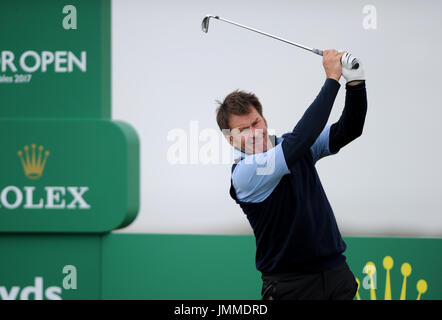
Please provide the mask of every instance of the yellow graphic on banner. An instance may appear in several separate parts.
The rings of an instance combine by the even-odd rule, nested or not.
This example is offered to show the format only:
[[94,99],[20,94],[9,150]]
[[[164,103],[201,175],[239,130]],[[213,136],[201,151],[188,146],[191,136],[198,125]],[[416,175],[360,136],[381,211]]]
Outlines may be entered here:
[[42,176],[46,161],[50,153],[50,152],[45,150],[43,160],[42,158],[44,147],[40,145],[38,148],[38,156],[36,153],[36,148],[37,148],[36,144],[31,144],[31,157],[29,154],[29,146],[27,145],[24,146],[24,152],[21,150],[18,151],[18,156],[20,157],[21,161],[26,177],[33,180],[39,179]]
[[[392,300],[391,289],[390,270],[394,267],[394,262],[391,256],[386,256],[383,260],[383,266],[386,271],[386,280],[385,287],[384,300]],[[376,295],[374,283],[374,275],[376,272],[376,265],[370,261],[366,263],[366,264],[364,269],[369,276],[370,284],[370,300],[376,300]],[[412,267],[408,262],[404,262],[401,267],[401,273],[403,277],[402,287],[401,289],[400,300],[406,300],[407,277],[409,277],[412,272]],[[422,295],[427,291],[428,288],[426,280],[421,279],[417,282],[416,286],[418,293],[417,300],[421,300]],[[361,300],[359,293],[360,284],[360,280],[356,277],[356,281],[358,285],[356,296],[356,300]]]

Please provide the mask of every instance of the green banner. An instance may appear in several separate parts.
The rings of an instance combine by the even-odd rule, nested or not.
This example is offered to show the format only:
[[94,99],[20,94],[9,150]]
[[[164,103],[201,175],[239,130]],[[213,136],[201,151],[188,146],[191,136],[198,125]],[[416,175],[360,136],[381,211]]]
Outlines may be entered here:
[[135,130],[123,122],[110,120],[111,52],[110,0],[78,0],[67,3],[51,0],[38,1],[28,0],[0,1],[0,104],[0,142],[3,152],[0,168],[0,232],[106,232],[126,226],[135,219],[139,204],[139,143]]
[[110,119],[111,60],[110,49],[110,0],[86,1],[75,0],[67,2],[46,0],[37,1],[31,0],[1,0],[0,5],[0,78],[0,118],[95,118]]
[[3,150],[2,165],[0,169],[0,232],[104,232],[123,227],[132,222],[138,211],[139,196],[138,187],[139,183],[138,142],[136,132],[128,125],[121,122],[112,122],[105,120],[46,120],[34,121],[28,120],[0,121],[0,144]]
[[[0,299],[123,299],[244,300],[260,299],[261,282],[260,274],[255,268],[255,238],[249,235],[221,235],[131,234],[112,233],[104,235],[0,235]],[[427,300],[442,299],[442,280],[439,274],[442,267],[442,259],[439,253],[442,245],[442,239],[390,238],[344,237],[349,249],[345,253],[349,266],[360,284],[355,300],[417,300]]]
[[[109,234],[103,238],[103,299],[209,299],[245,299],[260,299],[261,282],[260,274],[255,268],[255,240],[253,236],[205,235],[125,234]],[[425,300],[442,299],[442,279],[439,274],[442,267],[442,258],[441,254],[442,239],[347,237],[346,237],[345,238],[348,248],[345,253],[349,266],[361,285],[354,300],[387,299]],[[373,263],[375,268],[365,266]]]
[[52,300],[101,299],[101,235],[80,235],[0,235],[0,253],[1,257],[0,270],[0,300]]

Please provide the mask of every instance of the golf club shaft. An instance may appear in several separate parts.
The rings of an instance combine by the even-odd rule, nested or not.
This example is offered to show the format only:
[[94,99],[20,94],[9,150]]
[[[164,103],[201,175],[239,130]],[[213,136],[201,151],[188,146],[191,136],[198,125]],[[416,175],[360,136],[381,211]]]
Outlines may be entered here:
[[215,18],[234,25],[262,34],[267,36],[284,42],[298,47],[312,52],[317,54],[321,56],[323,55],[323,51],[319,49],[309,47],[296,43],[290,41],[270,34],[253,28],[248,27],[244,25],[231,21],[222,18],[218,16],[215,17]]

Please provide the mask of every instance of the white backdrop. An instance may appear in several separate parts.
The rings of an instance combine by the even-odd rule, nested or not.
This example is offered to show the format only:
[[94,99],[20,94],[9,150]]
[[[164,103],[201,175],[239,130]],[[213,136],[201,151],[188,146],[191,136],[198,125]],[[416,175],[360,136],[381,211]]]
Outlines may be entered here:
[[[363,135],[342,149],[337,155],[324,158],[317,163],[317,169],[343,235],[369,235],[442,237],[442,169],[441,135],[440,123],[442,116],[441,104],[442,1],[285,1],[281,0],[213,1],[140,1],[112,0],[112,116],[130,123],[139,132],[141,148],[141,207],[137,219],[122,232],[225,234],[251,234],[252,230],[240,208],[229,196],[230,164],[170,164],[167,154],[174,142],[166,138],[178,129],[190,136],[192,121],[197,121],[199,134],[204,129],[218,129],[215,119],[216,99],[223,100],[227,94],[236,89],[254,92],[262,102],[268,125],[280,135],[292,129],[319,91],[325,78],[320,57],[289,45],[216,20],[211,21],[208,35],[201,31],[201,21],[206,14],[214,14],[312,47],[346,49],[363,59],[367,79],[368,109]],[[328,123],[337,121],[343,109],[346,83],[341,78],[341,87]],[[368,5],[376,9],[376,25],[370,20],[371,29],[366,29],[369,15],[374,18],[374,11],[364,13],[363,8]],[[205,144],[201,140],[198,148]]]

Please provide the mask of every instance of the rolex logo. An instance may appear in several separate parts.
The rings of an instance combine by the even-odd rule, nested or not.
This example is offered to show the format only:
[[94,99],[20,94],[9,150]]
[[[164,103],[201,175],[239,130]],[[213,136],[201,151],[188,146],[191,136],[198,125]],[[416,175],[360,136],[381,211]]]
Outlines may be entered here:
[[[368,276],[366,278],[370,283],[366,286],[364,282],[364,288],[369,287],[370,291],[370,300],[376,300],[376,289],[375,285],[376,281],[376,265],[370,261],[365,264],[364,271]],[[393,268],[394,262],[391,256],[385,256],[383,260],[383,267],[386,271],[385,288],[384,296],[384,300],[392,300],[391,287],[390,272]],[[406,300],[407,286],[407,277],[409,277],[412,272],[412,267],[408,262],[404,262],[401,266],[400,271],[403,277],[402,285],[399,300]],[[424,279],[419,279],[416,284],[417,294],[417,300],[421,300],[422,295],[427,291],[428,287],[427,283]],[[360,282],[358,278],[355,279],[358,285],[358,290],[356,294],[357,301],[362,299],[359,294]]]
[[48,150],[43,153],[44,147],[40,145],[38,148],[38,156],[35,148],[37,148],[36,144],[31,144],[31,157],[29,154],[29,146],[27,145],[24,146],[24,152],[21,150],[18,151],[18,156],[20,157],[21,161],[26,177],[33,180],[39,179],[42,176],[46,161],[50,153]]
[[[27,209],[75,209],[87,210],[92,209],[85,196],[89,190],[89,186],[83,186],[62,185],[36,186],[31,185],[23,186],[17,186],[10,184],[4,186],[0,186],[0,210],[6,209],[9,210],[20,208]],[[44,170],[47,159],[50,154],[48,150],[44,151],[44,147],[33,144],[31,146],[25,145],[22,150],[17,152],[27,178],[34,180],[41,178]]]

